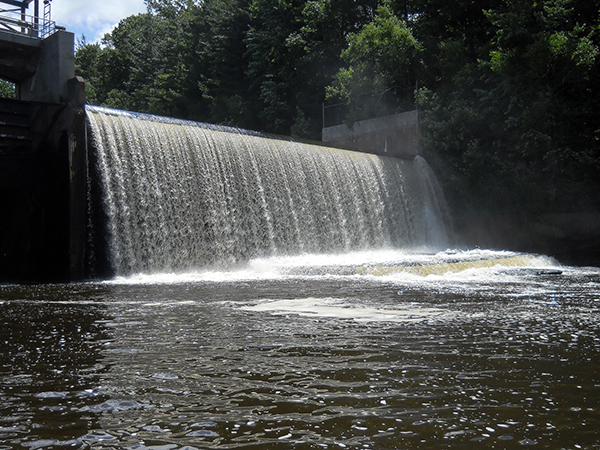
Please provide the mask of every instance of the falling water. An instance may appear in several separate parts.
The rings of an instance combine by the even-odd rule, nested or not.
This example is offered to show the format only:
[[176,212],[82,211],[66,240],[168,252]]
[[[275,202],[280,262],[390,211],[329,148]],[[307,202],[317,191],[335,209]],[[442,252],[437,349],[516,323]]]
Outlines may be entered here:
[[107,219],[108,259],[114,274],[129,274],[143,272],[178,271],[211,266],[228,266],[251,258],[308,253],[332,253],[381,248],[445,247],[448,240],[445,223],[447,215],[433,176],[424,159],[403,160],[277,139],[235,129],[87,106],[86,110],[90,125],[96,172],[102,194],[102,207]]

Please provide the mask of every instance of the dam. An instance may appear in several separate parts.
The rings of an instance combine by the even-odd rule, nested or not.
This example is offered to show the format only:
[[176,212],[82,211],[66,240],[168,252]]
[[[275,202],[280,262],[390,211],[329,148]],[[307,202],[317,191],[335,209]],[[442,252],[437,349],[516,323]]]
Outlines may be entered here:
[[309,253],[335,253],[380,248],[444,247],[450,244],[446,233],[448,217],[440,190],[424,159],[403,160],[267,137],[248,131],[87,106],[93,160],[99,187],[103,213],[107,221],[107,239],[111,268],[118,274],[161,271],[178,271],[215,265],[226,266],[259,257],[282,256]]
[[[21,30],[0,30],[0,47],[11,50],[10,56],[0,60],[0,76],[15,83],[17,98],[0,100],[0,207],[4,216],[0,238],[0,279],[31,281],[78,280],[143,272],[176,271],[213,266],[232,266],[256,257],[339,252],[392,247],[447,246],[449,241],[447,231],[449,218],[439,186],[426,162],[412,152],[407,160],[388,156],[374,148],[362,152],[302,143],[243,130],[94,107],[85,105],[84,81],[74,74],[73,35],[57,26],[48,31],[34,20],[28,28],[20,21]],[[348,145],[344,140],[337,147]]]
[[[419,113],[414,111],[356,123],[352,131],[343,125],[323,129],[323,144],[315,145],[249,131],[85,105],[85,82],[74,73],[73,34],[47,21],[7,21],[7,29],[0,29],[0,77],[16,84],[16,99],[0,99],[0,209],[3,219],[0,225],[0,281],[67,281],[110,277],[138,272],[174,271],[211,267],[231,267],[253,258],[314,253],[330,253],[389,248],[444,248],[454,245],[450,215],[435,176],[418,151]],[[459,225],[462,244],[558,254],[566,248],[586,252],[598,239],[597,216],[571,217],[549,217],[539,224],[500,228],[497,223],[477,223],[477,218]]]
[[21,135],[14,134],[2,153],[2,207],[12,219],[4,224],[2,268],[7,277],[75,279],[120,275],[141,271],[182,270],[197,267],[233,265],[254,257],[359,250],[388,247],[447,246],[449,215],[433,173],[423,158],[403,159],[302,143],[243,130],[89,106],[82,109],[68,105],[5,101],[1,104],[15,134],[18,120],[22,122]]
[[0,75],[15,82],[17,99],[0,99],[0,209],[3,213],[0,237],[0,279],[6,281],[69,281],[145,272],[178,271],[212,266],[229,267],[256,257],[339,252],[390,247],[447,246],[449,215],[440,189],[426,161],[412,153],[405,158],[389,157],[375,148],[344,150],[345,142],[333,142],[337,147],[304,143],[249,131],[85,105],[84,81],[74,75],[72,34],[60,29],[44,39],[8,32],[0,33],[0,42],[16,50],[14,59],[0,67]]

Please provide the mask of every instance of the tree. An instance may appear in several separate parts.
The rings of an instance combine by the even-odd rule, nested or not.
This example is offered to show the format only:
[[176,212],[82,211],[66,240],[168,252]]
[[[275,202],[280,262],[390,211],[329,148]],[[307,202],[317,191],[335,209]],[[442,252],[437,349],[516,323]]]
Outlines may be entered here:
[[[420,56],[422,48],[405,23],[393,14],[387,3],[378,7],[373,22],[367,24],[357,33],[349,34],[349,47],[341,53],[342,59],[349,65],[339,71],[332,86],[328,89],[328,98],[332,100],[341,100],[350,108],[349,121],[351,123],[358,119],[375,117],[391,113],[402,107],[412,109],[412,89],[417,79],[417,74],[420,68]],[[408,103],[406,92],[409,87]]]
[[192,117],[209,122],[249,128],[256,128],[256,111],[250,93],[249,81],[246,77],[247,60],[245,39],[250,23],[250,15],[248,9],[248,0],[205,0],[200,7],[192,9],[187,29],[189,50],[187,54],[190,70],[186,85],[188,96],[197,100],[191,107],[193,112]]
[[275,3],[263,0],[205,0],[201,2],[177,0],[148,0],[148,13],[126,18],[99,44],[80,43],[76,57],[78,71],[88,82],[88,100],[107,106],[168,115],[316,139],[321,135],[321,105],[325,96],[325,89],[341,66],[340,52],[345,48],[347,33],[357,31],[373,18],[374,7],[380,0],[355,1],[351,0],[283,0]]
[[275,5],[270,1],[254,0],[251,5],[252,22],[246,41],[249,62],[247,76],[252,82],[253,95],[259,99],[259,116],[262,122],[262,128],[276,133],[289,134],[318,139],[321,132],[321,105],[325,98],[325,89],[331,82],[332,77],[342,65],[340,54],[346,46],[346,37],[349,32],[357,31],[366,23],[372,20],[374,7],[379,1],[324,0],[304,1],[280,1]]
[[181,117],[187,115],[181,87],[187,75],[187,67],[182,63],[184,59],[182,50],[181,27],[177,20],[178,14],[170,18],[149,12],[124,18],[115,29],[104,37],[101,43],[87,44],[84,40],[79,43],[75,59],[77,72],[87,80],[88,101],[115,108]]
[[543,212],[599,207],[595,193],[600,177],[598,153],[598,108],[597,15],[584,19],[577,2],[566,0],[535,2],[513,0],[484,12],[494,32],[478,60],[456,65],[451,79],[436,85],[435,89],[421,92],[426,152],[438,169],[456,210],[478,210],[517,215],[533,215]]
[[293,53],[301,56],[294,63],[300,79],[295,96],[297,101],[296,114],[292,128],[292,135],[308,137],[317,140],[321,138],[322,116],[322,105],[325,99],[326,91],[333,78],[344,65],[341,54],[347,47],[347,35],[357,32],[366,24],[372,21],[379,0],[356,1],[340,0],[316,0],[306,2],[302,10],[302,26],[299,31],[289,36],[288,41],[289,45],[298,49]]

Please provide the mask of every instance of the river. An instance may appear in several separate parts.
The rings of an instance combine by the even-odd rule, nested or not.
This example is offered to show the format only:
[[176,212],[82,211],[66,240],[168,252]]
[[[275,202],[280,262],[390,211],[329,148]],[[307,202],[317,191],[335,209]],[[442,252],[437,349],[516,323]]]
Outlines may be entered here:
[[138,275],[86,283],[24,285],[0,284],[0,364],[0,449],[104,448],[157,449],[311,449],[566,448],[600,448],[600,371],[600,268],[563,266],[547,257],[481,250],[432,253],[389,251],[254,260],[237,270]]

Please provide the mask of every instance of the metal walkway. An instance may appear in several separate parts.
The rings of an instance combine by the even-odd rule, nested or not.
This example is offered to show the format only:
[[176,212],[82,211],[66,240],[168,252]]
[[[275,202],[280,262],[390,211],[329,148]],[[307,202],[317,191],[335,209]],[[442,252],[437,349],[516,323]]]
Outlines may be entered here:
[[[40,16],[39,0],[0,0],[0,30],[21,34],[36,38],[45,39],[57,30],[56,24],[51,19],[51,0],[43,0],[43,12]],[[33,3],[34,9],[33,14],[28,14],[28,7]]]

